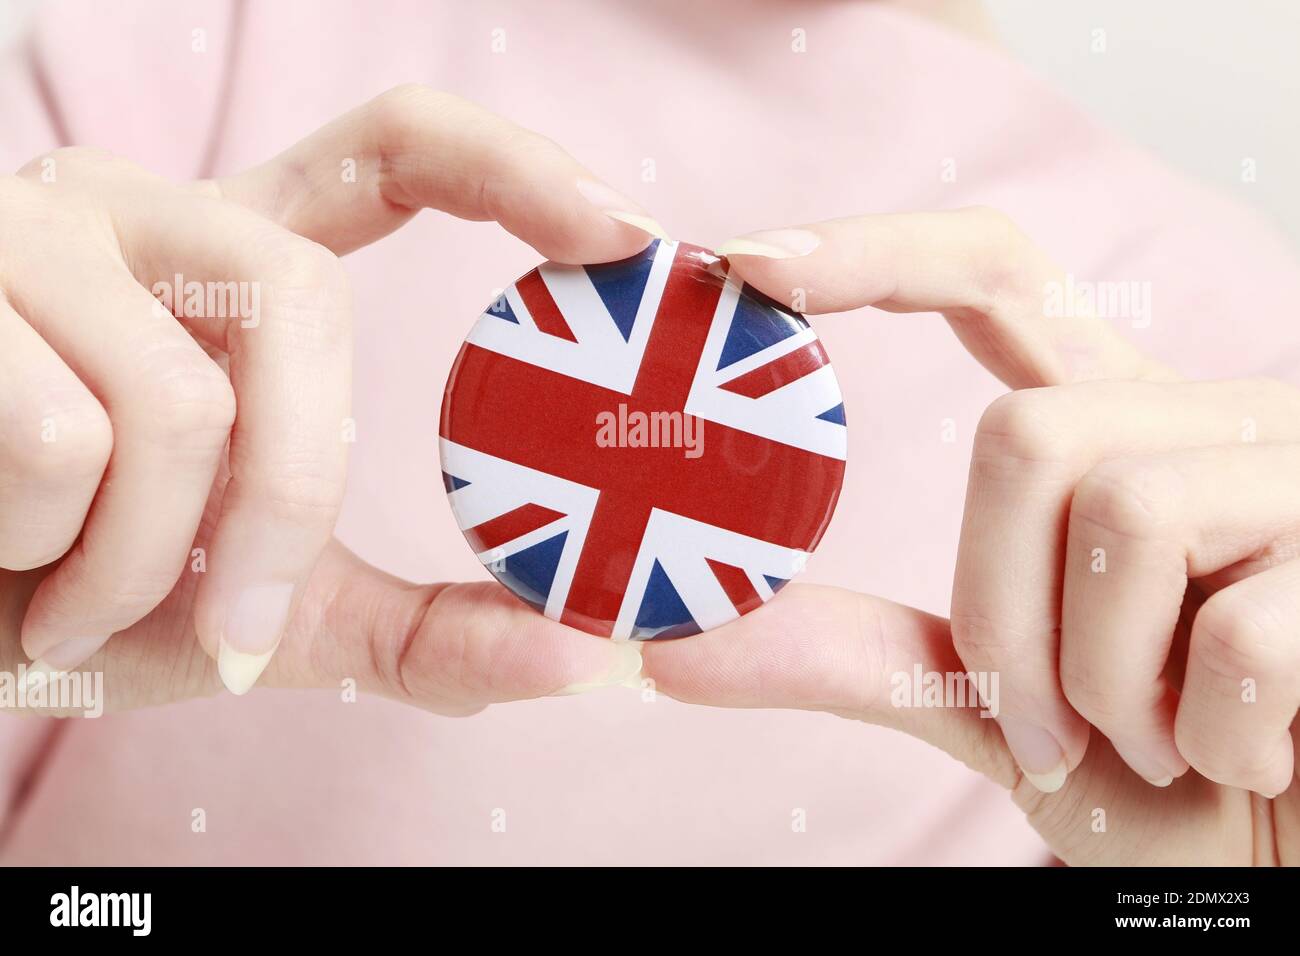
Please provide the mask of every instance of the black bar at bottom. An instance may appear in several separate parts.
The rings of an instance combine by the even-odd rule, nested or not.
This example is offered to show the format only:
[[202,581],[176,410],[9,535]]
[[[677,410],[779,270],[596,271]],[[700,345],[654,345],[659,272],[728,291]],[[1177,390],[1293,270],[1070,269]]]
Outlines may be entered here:
[[773,932],[799,932],[811,941],[828,934],[856,933],[863,944],[900,933],[924,944],[1077,939],[1098,936],[1180,940],[1194,934],[1228,944],[1243,933],[1295,930],[1297,880],[1286,870],[893,869],[674,870],[384,869],[8,869],[0,870],[0,917],[6,942],[75,935],[81,943],[104,940],[233,943],[268,939],[335,944],[410,934],[438,946],[466,936],[494,946],[513,935],[534,944],[642,938],[660,947],[714,936],[732,948],[748,939],[771,943]]

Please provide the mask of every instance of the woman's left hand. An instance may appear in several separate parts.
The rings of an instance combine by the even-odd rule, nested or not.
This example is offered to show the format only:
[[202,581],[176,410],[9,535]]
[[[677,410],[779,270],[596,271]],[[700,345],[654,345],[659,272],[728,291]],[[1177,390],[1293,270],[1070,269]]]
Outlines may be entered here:
[[[743,237],[719,248],[746,281],[780,301],[803,289],[810,313],[874,306],[893,311],[941,311],[972,354],[1014,389],[987,409],[975,439],[949,622],[889,602],[836,589],[791,586],[769,605],[725,628],[686,640],[646,645],[646,672],[666,694],[692,703],[825,710],[901,729],[928,740],[1014,790],[1016,800],[1059,857],[1070,863],[1145,864],[1300,863],[1300,805],[1293,728],[1300,692],[1300,391],[1274,381],[1186,382],[1144,357],[1102,322],[1072,307],[1060,319],[1045,316],[1045,298],[1068,287],[1062,274],[1003,217],[985,209],[944,213],[861,217]],[[917,663],[926,671],[998,674],[997,726],[972,709],[903,709],[891,705],[891,674],[910,674]],[[1108,811],[1104,833],[1093,826],[1096,808]]]

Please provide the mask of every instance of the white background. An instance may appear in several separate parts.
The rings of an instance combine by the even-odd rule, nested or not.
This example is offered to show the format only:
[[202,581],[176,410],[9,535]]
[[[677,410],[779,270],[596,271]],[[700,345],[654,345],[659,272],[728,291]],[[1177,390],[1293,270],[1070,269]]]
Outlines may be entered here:
[[[1016,56],[1107,123],[1216,188],[1259,208],[1300,244],[1300,3],[1295,0],[987,0],[986,4],[1003,42]],[[1255,159],[1258,181],[1250,185],[1241,181],[1242,159]],[[1092,53],[1091,46],[1094,29],[1105,30],[1106,53]]]

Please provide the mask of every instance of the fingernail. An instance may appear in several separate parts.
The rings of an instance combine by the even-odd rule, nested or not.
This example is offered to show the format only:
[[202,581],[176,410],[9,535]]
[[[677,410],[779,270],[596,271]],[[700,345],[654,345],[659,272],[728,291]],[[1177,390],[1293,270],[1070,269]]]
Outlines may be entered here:
[[726,240],[715,251],[720,256],[745,255],[776,259],[796,258],[810,254],[822,243],[818,234],[802,229],[782,229],[757,232]]
[[41,653],[35,665],[47,665],[49,671],[66,671],[76,668],[100,649],[107,641],[108,637],[100,636],[98,637],[79,637],[67,639],[56,644]]
[[645,232],[654,237],[664,241],[670,241],[669,237],[663,227],[654,219],[646,215],[619,211],[603,210],[606,215],[615,220],[628,224]]
[[288,621],[294,588],[291,582],[250,587],[238,594],[226,620],[218,651],[218,669],[223,682],[232,693],[242,696],[254,685],[265,669],[281,638]]
[[1054,793],[1063,786],[1068,772],[1063,749],[1050,733],[1033,723],[1004,713],[998,719],[1008,746],[1026,778],[1035,788],[1044,793]]
[[613,642],[614,658],[610,667],[603,676],[593,681],[570,684],[558,691],[555,696],[570,696],[602,688],[621,685],[626,686],[640,686],[629,683],[639,676],[643,663],[640,645],[636,642]]
[[224,685],[236,696],[241,696],[251,690],[266,668],[275,650],[260,654],[252,654],[235,650],[223,639],[219,645],[218,660],[218,670]]
[[55,675],[63,671],[53,667],[42,659],[38,659],[26,666],[23,682],[24,691],[30,693],[38,686],[47,682]]
[[575,183],[579,193],[605,215],[620,222],[631,225],[661,240],[670,241],[665,229],[655,220],[644,212],[640,206],[622,194],[603,183],[586,179],[580,179]]
[[1132,770],[1153,786],[1163,788],[1171,786],[1175,775],[1166,768],[1162,761],[1143,751],[1141,747],[1123,746],[1112,740],[1112,745],[1117,753]]

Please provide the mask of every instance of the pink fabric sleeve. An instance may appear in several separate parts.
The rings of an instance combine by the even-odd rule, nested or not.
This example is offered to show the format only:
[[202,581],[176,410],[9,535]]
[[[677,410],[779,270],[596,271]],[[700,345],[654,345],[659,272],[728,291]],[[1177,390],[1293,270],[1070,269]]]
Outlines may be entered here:
[[[183,180],[200,174],[220,130],[225,81],[238,65],[230,39],[245,5],[205,0],[181,4],[146,0],[116,7],[82,0],[54,0],[41,6],[26,37],[4,52],[0,65],[0,102],[3,106],[4,134],[0,141],[0,159],[10,172],[41,152],[64,145],[86,145],[109,150],[134,160],[163,175]],[[87,49],[86,39],[94,38],[94,49]]]

